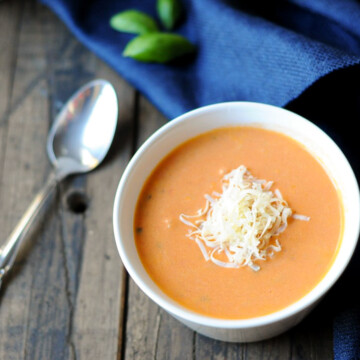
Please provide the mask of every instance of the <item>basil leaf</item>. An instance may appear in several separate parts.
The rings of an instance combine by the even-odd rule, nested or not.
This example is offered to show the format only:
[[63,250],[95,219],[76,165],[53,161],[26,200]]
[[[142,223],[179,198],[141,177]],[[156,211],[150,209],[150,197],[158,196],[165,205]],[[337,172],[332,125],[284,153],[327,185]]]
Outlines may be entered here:
[[181,15],[182,11],[182,7],[180,1],[178,0],[157,0],[157,9],[158,15],[161,21],[165,28],[169,30],[173,29],[173,28],[179,19]]
[[124,50],[123,55],[126,57],[130,57],[137,60],[145,62],[153,62],[164,63],[184,55],[195,51],[195,46],[182,36],[176,34],[164,33],[147,33],[139,36],[130,41]]
[[158,31],[158,27],[156,23],[153,18],[146,14],[142,12],[135,10],[126,10],[115,15],[111,17],[110,22],[110,26],[117,31],[129,33],[140,34],[149,33]]

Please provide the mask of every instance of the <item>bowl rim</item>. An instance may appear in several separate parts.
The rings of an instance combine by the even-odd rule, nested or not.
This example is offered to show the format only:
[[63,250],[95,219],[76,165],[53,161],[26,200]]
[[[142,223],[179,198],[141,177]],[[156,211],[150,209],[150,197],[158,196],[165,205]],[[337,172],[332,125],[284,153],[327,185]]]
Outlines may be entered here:
[[119,213],[123,189],[133,169],[141,159],[142,154],[156,141],[167,135],[167,132],[180,124],[187,119],[207,112],[223,108],[227,111],[229,106],[252,106],[264,110],[284,112],[287,116],[295,117],[315,128],[328,138],[332,144],[337,150],[342,162],[348,169],[352,175],[351,181],[357,194],[356,210],[358,215],[360,214],[360,196],[358,183],[351,167],[346,157],[336,143],[321,129],[316,125],[305,118],[291,111],[275,106],[261,103],[244,101],[231,101],[218,103],[205,106],[192,110],[181,115],[168,122],[153,133],[138,149],[129,162],[121,177],[116,193],[113,210],[113,227],[116,245],[123,264],[131,277],[143,292],[157,304],[171,314],[178,318],[193,323],[214,328],[229,329],[242,329],[263,326],[279,322],[291,317],[310,307],[318,301],[334,284],[339,278],[347,266],[355,250],[358,241],[360,228],[360,215],[358,218],[356,229],[357,237],[355,237],[348,249],[346,256],[332,278],[328,280],[327,276],[333,267],[343,243],[340,246],[332,264],[320,282],[311,290],[301,298],[295,302],[280,310],[266,315],[245,319],[223,319],[200,314],[185,307],[173,300],[174,304],[168,301],[169,296],[164,293],[161,297],[151,289],[136,271],[126,256],[126,251],[122,243],[120,234]]

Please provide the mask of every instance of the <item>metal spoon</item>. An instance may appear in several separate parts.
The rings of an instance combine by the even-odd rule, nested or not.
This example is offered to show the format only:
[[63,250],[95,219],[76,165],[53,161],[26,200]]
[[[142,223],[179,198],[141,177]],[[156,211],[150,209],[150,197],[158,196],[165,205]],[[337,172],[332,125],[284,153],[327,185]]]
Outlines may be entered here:
[[47,148],[48,155],[54,167],[54,171],[50,175],[44,187],[37,195],[13,231],[0,249],[0,288],[3,278],[12,267],[20,246],[36,216],[44,205],[47,199],[59,182],[71,174],[84,173],[92,170],[100,164],[108,152],[114,136],[117,123],[118,109],[117,97],[114,89],[110,83],[104,80],[95,80],[82,87],[70,98],[56,118],[48,135]]

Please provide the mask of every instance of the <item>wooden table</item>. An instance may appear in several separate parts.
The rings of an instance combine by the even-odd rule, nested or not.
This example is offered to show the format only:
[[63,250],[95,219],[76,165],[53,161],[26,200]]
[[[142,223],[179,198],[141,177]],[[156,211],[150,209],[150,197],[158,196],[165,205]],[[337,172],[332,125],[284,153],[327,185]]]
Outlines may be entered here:
[[149,135],[166,122],[165,118],[132,87],[74,38],[60,21],[46,8],[33,1],[7,0],[0,3],[0,225],[3,241],[10,232],[36,193],[40,189],[51,169],[45,150],[47,134],[52,120],[68,97],[81,85],[95,78],[104,78],[113,82],[118,94],[120,107],[119,124],[115,142],[103,166],[87,176],[77,176],[63,184],[29,238],[15,267],[2,286],[0,297],[0,359],[102,359],[325,359],[332,359],[332,322],[319,308],[297,327],[283,335],[267,341],[249,344],[230,344],[212,340],[194,333],[164,312],[141,292],[125,272],[116,249],[112,229],[112,206],[117,185],[125,166],[136,149]]

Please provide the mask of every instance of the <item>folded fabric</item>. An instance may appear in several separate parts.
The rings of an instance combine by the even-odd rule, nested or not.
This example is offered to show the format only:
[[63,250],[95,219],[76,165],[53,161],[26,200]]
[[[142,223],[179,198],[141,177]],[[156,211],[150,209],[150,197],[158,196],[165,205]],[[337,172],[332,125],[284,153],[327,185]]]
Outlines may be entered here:
[[131,8],[139,9],[155,16],[155,1],[140,2],[133,0],[120,1],[106,0],[91,1],[73,0],[41,0],[55,11],[78,38],[82,42],[102,58],[139,90],[168,117],[172,118],[193,108],[222,101],[247,100],[262,102],[282,106],[297,96],[305,89],[318,79],[331,71],[357,63],[360,55],[359,30],[355,26],[359,23],[360,5],[353,1],[313,1],[309,0],[292,2],[244,1],[197,0],[184,2],[186,10],[186,18],[179,30],[197,45],[198,50],[194,60],[184,64],[164,65],[140,63],[121,56],[126,43],[134,36],[117,32],[109,27],[109,17],[120,11]]
[[[244,1],[226,0],[183,0],[187,16],[178,30],[197,46],[197,52],[194,57],[186,61],[165,65],[140,63],[121,55],[126,43],[134,36],[117,32],[110,28],[109,20],[112,15],[129,8],[134,8],[155,16],[155,1],[115,0],[40,0],[51,8],[65,23],[78,39],[105,61],[140,91],[170,119],[193,108],[217,102],[237,100],[262,102],[282,106],[294,101],[296,110],[301,102],[294,100],[319,79],[336,70],[359,64],[360,60],[360,4],[355,0],[292,0],[286,1],[248,0]],[[360,357],[360,335],[358,310],[350,309],[345,313],[338,313],[334,322],[334,351],[336,359],[354,359]],[[342,132],[334,126],[333,131],[338,134]],[[345,135],[339,141],[348,142]],[[332,90],[339,91],[334,82]]]

